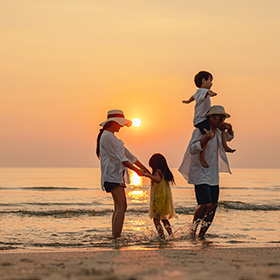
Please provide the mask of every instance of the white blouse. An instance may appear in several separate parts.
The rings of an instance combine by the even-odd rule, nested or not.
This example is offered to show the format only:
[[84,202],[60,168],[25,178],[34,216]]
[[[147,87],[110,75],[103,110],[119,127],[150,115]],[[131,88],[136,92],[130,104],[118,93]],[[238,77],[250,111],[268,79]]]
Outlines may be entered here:
[[[102,135],[100,141],[100,153],[101,175],[101,183],[103,191],[104,189],[104,183],[105,181],[113,183],[125,183],[123,182],[129,183],[128,171],[123,164],[124,161],[129,161],[132,165],[137,161],[137,157],[136,157],[125,148],[123,141],[117,138],[112,132],[105,130]],[[124,170],[126,175],[124,179],[124,177]]]

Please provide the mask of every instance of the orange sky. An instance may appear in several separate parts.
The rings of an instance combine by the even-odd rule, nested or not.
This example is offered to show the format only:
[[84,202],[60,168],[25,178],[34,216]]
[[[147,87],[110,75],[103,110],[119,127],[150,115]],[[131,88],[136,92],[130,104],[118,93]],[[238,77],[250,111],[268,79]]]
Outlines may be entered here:
[[1,120],[0,167],[97,167],[99,163],[94,152],[99,123],[106,119],[107,110],[115,108],[123,109],[127,118],[139,117],[143,124],[138,128],[123,128],[117,136],[123,139],[127,147],[145,164],[153,153],[160,152],[165,155],[171,167],[179,166],[193,129],[192,121],[194,104],[184,105],[180,101],[191,96],[196,90],[193,80],[194,75],[201,70],[210,71],[214,77],[212,89],[219,94],[212,99],[212,104],[222,104],[232,116],[230,120],[234,127],[237,136],[229,146],[238,149],[236,153],[229,156],[232,167],[261,168],[279,168],[280,149],[278,144],[280,133],[278,112],[280,101],[280,94],[277,84],[279,80],[280,19],[278,13],[280,9],[280,2],[275,0],[261,1],[210,1],[133,1],[47,0],[11,0],[0,2],[1,26],[0,70]]

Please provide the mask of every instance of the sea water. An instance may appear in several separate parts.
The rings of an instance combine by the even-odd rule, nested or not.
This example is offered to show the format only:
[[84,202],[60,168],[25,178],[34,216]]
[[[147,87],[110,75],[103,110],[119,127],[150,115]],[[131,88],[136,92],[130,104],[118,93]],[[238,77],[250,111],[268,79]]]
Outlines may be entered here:
[[[0,250],[31,249],[84,248],[113,248],[117,245],[111,238],[111,219],[113,211],[113,203],[111,195],[101,190],[100,183],[100,170],[96,168],[0,168]],[[149,194],[150,180],[146,178],[141,179],[135,174],[131,173],[132,180],[131,185],[127,185],[126,192],[128,204],[122,236],[118,242],[118,246],[122,248],[156,248],[161,247],[184,248],[203,245],[212,246],[280,246],[280,240],[280,196],[280,169],[234,169],[232,175],[220,173],[220,195],[219,204],[214,221],[206,235],[206,242],[189,238],[189,231],[194,212],[197,208],[193,186],[188,184],[176,169],[172,169],[177,185],[172,187],[174,204],[178,219],[172,217],[170,221],[175,235],[163,242],[159,240],[152,221],[148,216],[149,206]]]

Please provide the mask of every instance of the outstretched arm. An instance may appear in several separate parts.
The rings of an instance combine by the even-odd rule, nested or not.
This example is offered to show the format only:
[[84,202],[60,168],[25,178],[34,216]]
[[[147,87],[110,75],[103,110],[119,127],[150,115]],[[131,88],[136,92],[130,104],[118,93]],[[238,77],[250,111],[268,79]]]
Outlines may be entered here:
[[206,98],[208,94],[210,97],[216,96],[218,94],[209,89],[207,92],[206,96],[204,97]]
[[126,167],[134,171],[135,172],[140,176],[144,176],[144,174],[142,170],[138,168],[134,165],[132,164],[128,161],[123,161],[122,164]]
[[142,170],[146,172],[150,173],[148,169],[138,160],[135,162],[135,165],[141,169]]
[[183,100],[182,103],[187,104],[188,104],[194,101],[195,100],[192,95],[188,100]]

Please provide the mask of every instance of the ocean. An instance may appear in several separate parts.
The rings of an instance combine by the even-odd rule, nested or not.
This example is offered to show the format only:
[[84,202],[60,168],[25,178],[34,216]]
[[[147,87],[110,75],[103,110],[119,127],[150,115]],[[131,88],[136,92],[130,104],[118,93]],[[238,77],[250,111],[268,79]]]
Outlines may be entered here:
[[[92,249],[105,249],[116,248],[116,244],[111,238],[111,218],[113,210],[113,203],[111,195],[102,191],[100,185],[100,169],[94,168],[0,168],[0,250],[51,250],[75,248]],[[189,239],[189,230],[193,215],[197,206],[192,185],[189,185],[177,170],[172,169],[177,184],[172,188],[175,210],[179,219],[173,218],[170,221],[175,235],[165,241],[159,240],[152,221],[148,216],[149,204],[149,192],[150,180],[146,178],[140,178],[131,172],[132,184],[127,186],[126,190],[128,205],[122,236],[117,245],[121,248],[137,249],[158,248],[188,248],[196,246],[249,247],[280,246],[280,196],[280,169],[232,169],[232,175],[220,173],[220,195],[219,206],[214,221],[208,232],[204,241]]]

